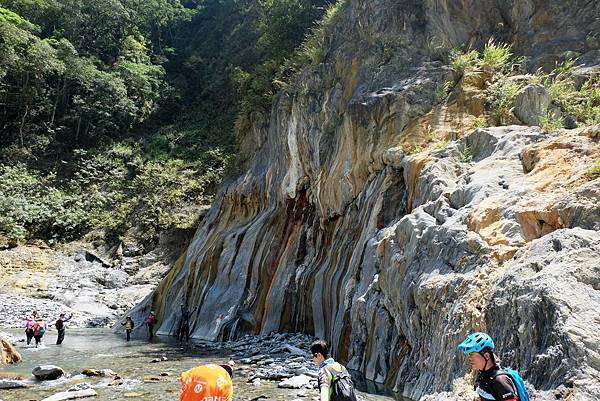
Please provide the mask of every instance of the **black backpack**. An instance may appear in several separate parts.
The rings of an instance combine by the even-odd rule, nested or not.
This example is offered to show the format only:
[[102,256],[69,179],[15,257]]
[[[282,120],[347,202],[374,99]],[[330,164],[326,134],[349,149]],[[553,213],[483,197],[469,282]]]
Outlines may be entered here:
[[340,365],[342,371],[337,371],[337,370],[328,366],[325,367],[326,371],[331,374],[331,396],[330,401],[357,401],[357,398],[355,394],[353,383],[351,377],[346,368]]

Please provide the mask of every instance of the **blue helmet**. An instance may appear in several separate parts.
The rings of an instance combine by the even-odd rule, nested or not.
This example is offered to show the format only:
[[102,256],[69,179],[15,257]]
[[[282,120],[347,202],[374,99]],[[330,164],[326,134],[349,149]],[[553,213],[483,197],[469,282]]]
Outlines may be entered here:
[[487,348],[494,349],[495,347],[493,341],[490,336],[485,333],[481,332],[476,332],[469,335],[462,343],[458,345],[458,349],[462,351],[466,355],[473,352],[480,352],[482,349]]

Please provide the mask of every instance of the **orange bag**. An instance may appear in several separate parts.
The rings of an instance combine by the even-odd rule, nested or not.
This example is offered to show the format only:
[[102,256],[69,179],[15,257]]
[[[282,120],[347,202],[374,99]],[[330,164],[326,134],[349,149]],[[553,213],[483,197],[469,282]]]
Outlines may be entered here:
[[180,401],[231,401],[233,394],[233,387],[231,379],[228,373],[223,367],[213,364],[199,366],[182,373],[181,378],[182,387],[181,388]]

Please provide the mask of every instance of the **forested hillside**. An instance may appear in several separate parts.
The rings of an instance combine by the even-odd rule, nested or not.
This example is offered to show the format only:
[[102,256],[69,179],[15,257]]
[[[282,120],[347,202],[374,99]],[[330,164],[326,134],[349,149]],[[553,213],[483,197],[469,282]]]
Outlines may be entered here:
[[171,228],[194,228],[204,208],[208,205],[225,170],[234,167],[236,151],[235,126],[242,129],[251,118],[269,110],[273,95],[304,60],[306,52],[296,50],[328,6],[325,0],[250,1],[180,0],[1,0],[0,13],[0,247],[35,239],[57,242],[79,239],[89,233],[110,241],[124,236],[133,226],[144,244],[151,248],[159,231]]

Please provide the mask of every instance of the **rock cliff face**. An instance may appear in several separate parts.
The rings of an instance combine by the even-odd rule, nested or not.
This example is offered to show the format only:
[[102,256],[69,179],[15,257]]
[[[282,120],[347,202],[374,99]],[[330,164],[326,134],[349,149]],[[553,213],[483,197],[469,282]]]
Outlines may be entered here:
[[[455,347],[470,330],[487,330],[496,340],[505,363],[520,370],[542,399],[592,399],[600,397],[599,311],[600,305],[600,179],[588,180],[584,174],[600,152],[600,126],[548,133],[538,127],[514,126],[474,129],[472,120],[483,112],[482,88],[477,76],[465,76],[446,104],[436,104],[436,90],[454,73],[433,57],[438,47],[479,46],[491,37],[514,44],[515,52],[530,57],[531,68],[552,65],[566,51],[576,52],[600,64],[587,37],[600,27],[600,3],[587,1],[392,0],[348,1],[339,11],[326,42],[325,62],[306,68],[296,84],[278,97],[268,121],[256,121],[242,145],[249,159],[245,172],[227,180],[190,246],[150,298],[134,312],[141,316],[151,303],[161,321],[159,333],[175,333],[181,301],[193,309],[192,328],[194,338],[225,339],[247,332],[300,331],[330,340],[336,357],[374,381],[384,383],[410,399],[459,399],[469,392],[465,361]],[[420,152],[405,151],[425,138],[432,145]]]

